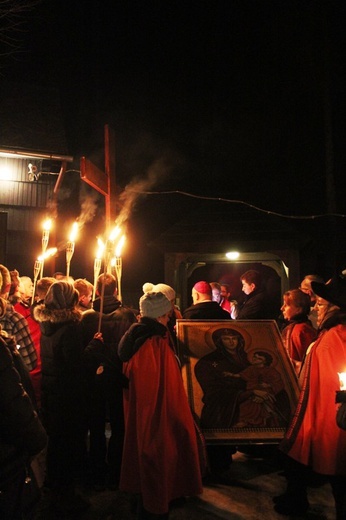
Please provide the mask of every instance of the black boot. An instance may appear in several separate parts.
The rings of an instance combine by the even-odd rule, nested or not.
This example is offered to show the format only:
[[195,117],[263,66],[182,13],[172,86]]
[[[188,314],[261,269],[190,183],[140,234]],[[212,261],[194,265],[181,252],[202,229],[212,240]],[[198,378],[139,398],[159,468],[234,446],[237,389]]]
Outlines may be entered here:
[[137,505],[137,509],[136,520],[168,520],[169,516],[169,512],[162,514],[157,514],[151,513],[144,508],[142,500],[142,497],[139,497]]
[[280,514],[288,516],[293,515],[304,515],[307,511],[309,507],[309,504],[307,496],[307,483],[310,472],[309,468],[297,462],[289,457],[286,457],[284,461],[284,470],[287,481],[287,489],[283,494],[273,498],[274,506],[274,510]]

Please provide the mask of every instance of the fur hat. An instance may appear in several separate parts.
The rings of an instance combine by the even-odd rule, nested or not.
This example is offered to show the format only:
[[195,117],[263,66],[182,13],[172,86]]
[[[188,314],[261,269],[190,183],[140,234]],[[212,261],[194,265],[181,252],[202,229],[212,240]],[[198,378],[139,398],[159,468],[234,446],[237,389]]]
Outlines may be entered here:
[[71,283],[64,281],[57,281],[50,286],[45,297],[44,302],[47,309],[54,310],[71,309],[75,307],[78,302],[79,296],[78,292]]
[[313,291],[316,295],[341,308],[344,310],[346,309],[346,277],[342,275],[337,275],[332,278],[325,284],[318,282],[312,280],[311,285]]
[[193,289],[197,292],[202,294],[206,294],[211,295],[212,293],[212,289],[209,283],[205,281],[199,281],[194,285]]
[[167,299],[171,301],[175,299],[176,295],[175,290],[167,284],[161,283],[154,285],[148,282],[144,284],[142,288],[144,293],[151,292],[160,292],[164,294],[167,298]]
[[169,312],[172,308],[171,302],[167,298],[162,292],[145,292],[143,296],[139,300],[140,313],[142,317],[146,317],[155,319]]

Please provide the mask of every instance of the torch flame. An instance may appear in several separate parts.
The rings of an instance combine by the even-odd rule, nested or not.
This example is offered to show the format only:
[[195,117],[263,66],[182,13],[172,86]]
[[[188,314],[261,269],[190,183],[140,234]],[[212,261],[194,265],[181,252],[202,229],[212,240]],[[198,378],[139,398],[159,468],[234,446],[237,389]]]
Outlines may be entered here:
[[105,245],[101,238],[98,237],[97,239],[98,245],[97,253],[96,254],[96,258],[98,259],[102,258],[104,253]]
[[109,236],[109,239],[110,241],[114,241],[119,234],[121,230],[119,226],[116,226],[111,232]]
[[51,219],[46,219],[43,224],[43,229],[47,231],[49,231],[51,228],[52,223]]
[[46,252],[38,257],[38,260],[41,261],[45,260],[47,258],[52,256],[56,254],[57,250],[57,248],[55,247],[48,249]]
[[70,242],[75,242],[78,232],[78,222],[74,222],[72,226],[72,228],[69,239]]
[[122,235],[122,236],[117,244],[116,248],[115,249],[115,255],[116,257],[120,257],[121,256],[121,252],[126,239],[125,235]]
[[340,390],[346,390],[346,372],[341,372],[343,373],[338,373],[340,382]]

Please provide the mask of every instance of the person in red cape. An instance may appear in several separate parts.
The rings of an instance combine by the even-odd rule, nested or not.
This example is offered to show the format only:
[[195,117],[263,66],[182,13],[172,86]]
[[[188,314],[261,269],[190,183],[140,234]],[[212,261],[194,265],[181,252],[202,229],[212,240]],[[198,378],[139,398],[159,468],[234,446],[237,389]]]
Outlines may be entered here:
[[300,377],[301,391],[296,410],[283,440],[280,445],[280,449],[285,455],[285,473],[287,480],[287,488],[285,494],[274,498],[276,512],[284,515],[305,514],[309,507],[307,490],[311,477],[311,471],[323,476],[330,482],[335,500],[337,520],[346,520],[346,432],[339,428],[336,422],[337,403],[335,403],[336,391],[340,390],[339,373],[346,371],[346,277],[339,275],[331,279],[327,284],[312,282],[312,288],[318,297],[316,302],[317,322],[320,332],[317,340],[308,349]]
[[129,380],[128,388],[124,390],[125,436],[120,485],[121,490],[139,495],[137,519],[168,518],[170,502],[175,499],[202,493],[202,483],[195,424],[190,410],[177,359],[168,341],[167,324],[171,310],[171,303],[162,292],[146,292],[139,301],[140,311],[139,322],[132,325],[120,341],[118,351],[120,359],[124,362],[123,371]]
[[284,293],[283,298],[283,304],[281,309],[285,323],[284,327],[281,332],[284,344],[295,371],[298,377],[300,371],[302,362],[309,345],[317,338],[317,332],[313,327],[308,317],[310,313],[310,296],[299,289],[292,289]]

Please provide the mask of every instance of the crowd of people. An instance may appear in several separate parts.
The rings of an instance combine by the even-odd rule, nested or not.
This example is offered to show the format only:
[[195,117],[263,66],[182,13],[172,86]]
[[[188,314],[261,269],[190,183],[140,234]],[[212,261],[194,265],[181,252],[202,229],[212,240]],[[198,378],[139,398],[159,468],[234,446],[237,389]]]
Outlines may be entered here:
[[[279,446],[288,489],[283,495],[273,498],[275,510],[282,515],[305,514],[308,509],[308,488],[313,474],[322,475],[330,482],[335,500],[337,520],[346,520],[346,432],[336,421],[335,391],[340,387],[338,374],[346,370],[346,280],[341,273],[327,282],[315,275],[306,276],[299,287],[285,292],[279,316],[269,301],[259,272],[252,269],[243,273],[240,279],[245,297],[240,304],[232,298],[229,285],[221,282],[197,281],[191,290],[192,304],[182,311],[175,305],[175,289],[164,283],[145,283],[137,310],[126,306],[117,298],[117,280],[111,273],[102,273],[94,286],[88,280],[67,278],[61,273],[39,279],[34,287],[31,279],[0,264],[0,348],[1,364],[0,517],[15,519],[32,518],[36,501],[43,489],[49,498],[49,507],[63,517],[89,508],[88,498],[78,493],[76,484],[83,482],[95,490],[120,489],[134,495],[137,501],[137,519],[168,518],[171,502],[183,497],[201,494],[203,478],[209,472],[229,471],[236,446],[205,445],[200,427],[204,423],[214,427],[219,417],[227,418],[230,425],[240,428],[249,423],[260,424],[266,412],[261,403],[259,385],[274,401],[283,389],[282,380],[271,365],[273,360],[267,352],[257,349],[248,360],[231,325],[234,320],[276,320],[300,390],[297,408],[287,420],[286,433]],[[196,374],[203,387],[225,370],[232,385],[232,399],[226,402],[211,398],[205,404],[200,424],[191,411],[181,375],[181,361],[177,347],[176,322],[180,320],[226,320],[225,328],[213,339],[217,347],[210,355],[216,368],[212,375],[204,358],[196,364]],[[232,404],[236,388],[250,396],[236,411]],[[36,488],[35,496],[27,503],[28,482]],[[221,405],[228,409],[218,414]]]

